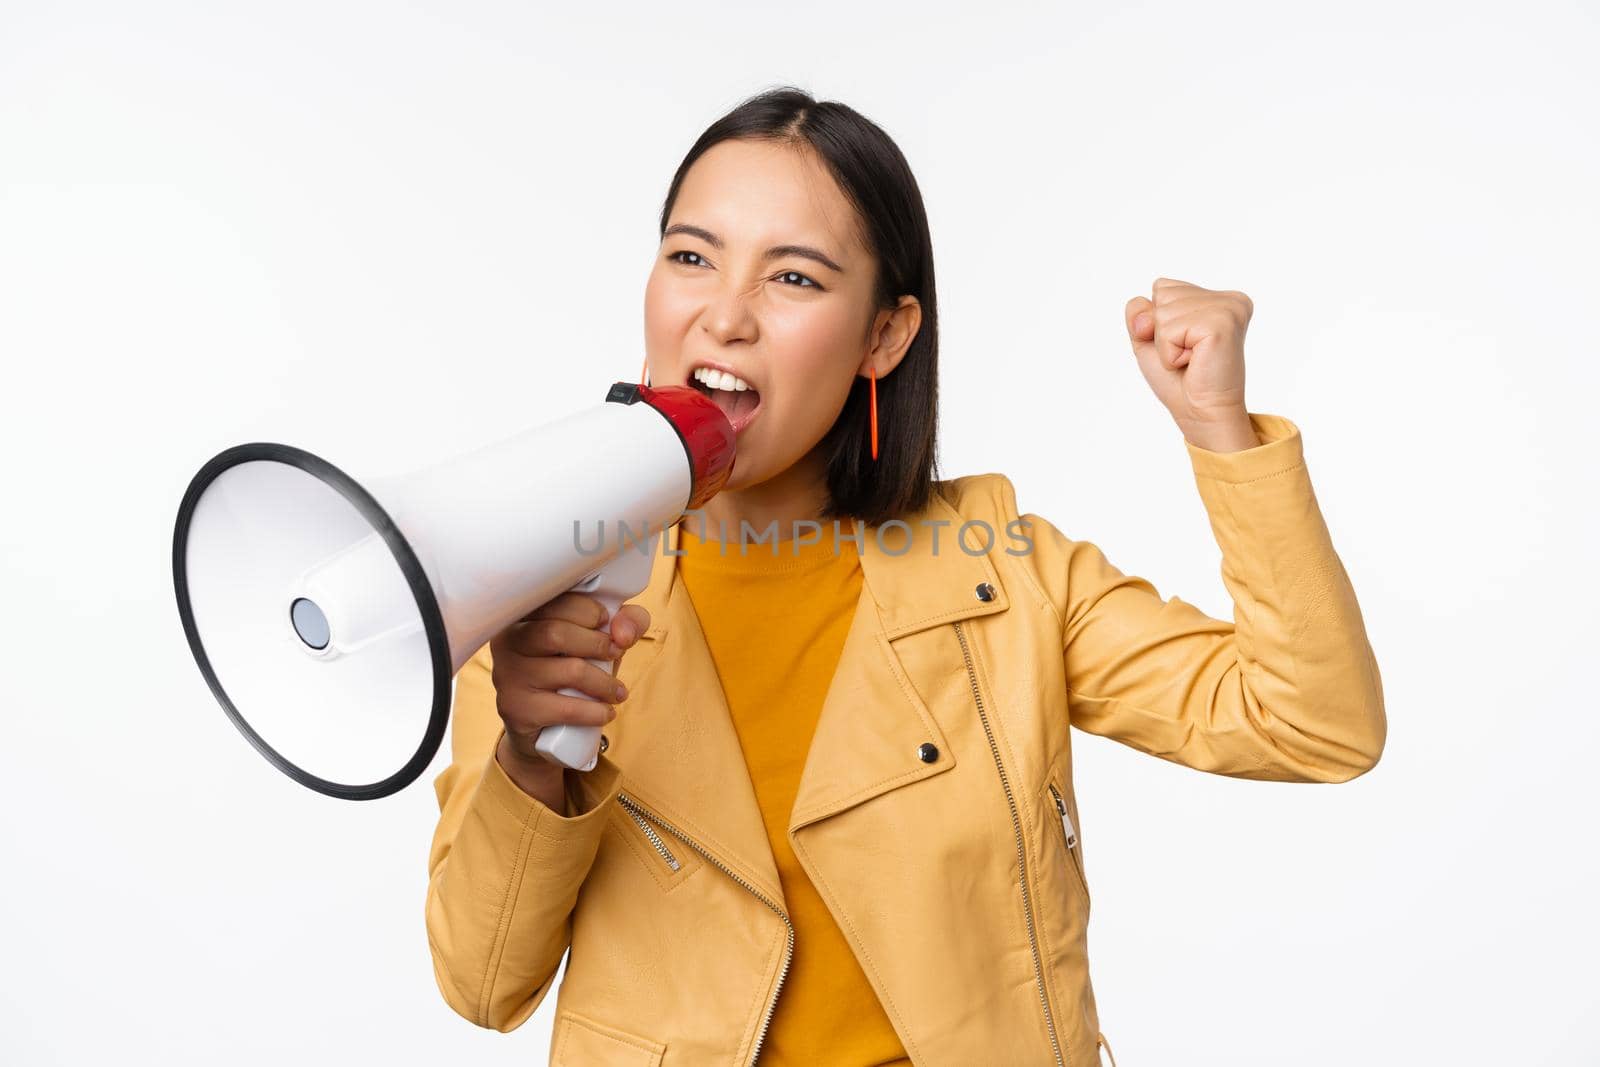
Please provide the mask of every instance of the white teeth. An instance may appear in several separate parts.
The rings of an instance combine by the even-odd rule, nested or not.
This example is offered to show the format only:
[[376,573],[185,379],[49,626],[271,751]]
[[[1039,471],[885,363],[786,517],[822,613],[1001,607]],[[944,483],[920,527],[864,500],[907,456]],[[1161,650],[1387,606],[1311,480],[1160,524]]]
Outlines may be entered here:
[[692,374],[693,378],[706,384],[708,388],[729,391],[746,391],[752,388],[747,382],[731,373],[708,367],[697,367]]

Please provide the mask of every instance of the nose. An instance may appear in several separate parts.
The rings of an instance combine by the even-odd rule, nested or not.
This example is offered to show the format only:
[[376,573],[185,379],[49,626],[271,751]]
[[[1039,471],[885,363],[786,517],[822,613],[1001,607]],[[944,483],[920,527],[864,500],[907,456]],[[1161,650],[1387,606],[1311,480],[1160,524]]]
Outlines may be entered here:
[[702,317],[702,329],[719,344],[729,344],[739,342],[753,342],[759,337],[759,325],[752,303],[761,283],[757,281],[749,292],[739,292],[729,287],[722,290],[713,302],[706,307]]

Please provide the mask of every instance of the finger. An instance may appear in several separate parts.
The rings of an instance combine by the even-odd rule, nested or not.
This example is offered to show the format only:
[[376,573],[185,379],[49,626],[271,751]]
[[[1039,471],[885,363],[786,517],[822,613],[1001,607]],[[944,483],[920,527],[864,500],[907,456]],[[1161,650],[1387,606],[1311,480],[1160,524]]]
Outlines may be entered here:
[[1253,315],[1253,302],[1247,294],[1241,291],[1235,290],[1229,291],[1229,295],[1239,304],[1242,314],[1243,321],[1248,323]]
[[1153,302],[1142,296],[1130,299],[1125,306],[1125,323],[1131,340],[1137,343],[1148,343],[1153,340],[1155,327],[1154,308]]
[[506,691],[499,695],[498,711],[510,730],[513,723],[523,730],[534,731],[541,726],[564,722],[592,725],[610,721],[616,715],[616,707],[610,702],[546,690],[523,689]]
[[607,622],[609,617],[604,605],[596,598],[591,595],[569,591],[561,594],[524,615],[520,621],[544,618],[561,618],[591,629],[597,628]]
[[598,700],[610,701],[623,699],[620,684],[609,671],[597,667],[586,660],[574,657],[535,657],[523,661],[522,669],[514,675],[513,687],[553,691],[565,688],[575,689]]
[[648,628],[650,623],[650,615],[643,606],[636,604],[623,604],[609,627],[611,638],[622,650],[631,647]]
[[1158,354],[1163,364],[1169,368],[1176,369],[1186,364],[1185,351],[1186,332],[1181,324],[1165,323],[1160,327],[1156,343]]
[[611,704],[552,692],[509,694],[501,703],[501,715],[508,731],[527,738],[530,750],[539,730],[549,725],[603,726],[616,718],[617,710]]
[[589,629],[568,619],[551,617],[537,619],[516,624],[507,635],[505,648],[526,657],[572,657],[602,659],[615,659],[623,649],[613,641],[605,628]]
[[1176,369],[1185,366],[1190,362],[1193,352],[1206,337],[1216,336],[1218,328],[1214,315],[1207,309],[1202,309],[1166,318],[1160,325],[1160,337],[1159,344],[1163,362]]

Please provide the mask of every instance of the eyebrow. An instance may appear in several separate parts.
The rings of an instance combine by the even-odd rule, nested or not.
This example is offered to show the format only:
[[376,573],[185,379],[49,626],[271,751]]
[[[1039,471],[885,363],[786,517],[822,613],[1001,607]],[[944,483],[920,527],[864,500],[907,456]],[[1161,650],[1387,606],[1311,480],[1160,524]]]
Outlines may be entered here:
[[[795,256],[813,260],[841,274],[845,273],[844,269],[830,257],[823,252],[811,246],[791,244],[772,246],[764,253],[763,260],[771,260],[787,256]],[[681,233],[700,238],[719,251],[724,248],[724,242],[715,234],[701,227],[680,222],[669,227],[663,232],[663,239],[676,233]]]

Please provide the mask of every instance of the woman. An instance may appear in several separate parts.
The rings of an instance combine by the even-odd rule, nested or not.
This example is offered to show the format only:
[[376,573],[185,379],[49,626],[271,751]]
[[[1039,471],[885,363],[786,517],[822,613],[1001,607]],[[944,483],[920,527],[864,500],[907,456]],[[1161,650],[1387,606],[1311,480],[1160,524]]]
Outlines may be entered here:
[[[1231,625],[1114,568],[1097,547],[1017,509],[1012,484],[999,473],[940,480],[935,473],[937,322],[931,242],[918,187],[893,141],[854,110],[786,88],[748,100],[703,133],[674,177],[661,217],[662,243],[645,292],[646,364],[652,384],[697,384],[725,407],[738,432],[738,461],[729,484],[699,515],[668,529],[647,590],[610,619],[591,598],[564,594],[493,638],[458,676],[450,766],[435,782],[442,814],[432,843],[426,919],[438,984],[450,1007],[479,1026],[512,1031],[542,1002],[570,945],[551,1045],[552,1064],[1091,1064],[1106,1048],[1086,964],[1089,899],[1073,784],[1069,724],[1199,770],[1261,780],[1343,782],[1374,766],[1386,737],[1380,678],[1351,585],[1328,538],[1291,421],[1245,410],[1242,340],[1252,307],[1244,295],[1162,279],[1124,310],[1141,371],[1182,431],[1236,607]],[[587,774],[542,761],[533,744],[545,724],[604,724],[602,756]],[[615,680],[585,657],[617,659]]]

